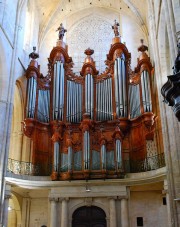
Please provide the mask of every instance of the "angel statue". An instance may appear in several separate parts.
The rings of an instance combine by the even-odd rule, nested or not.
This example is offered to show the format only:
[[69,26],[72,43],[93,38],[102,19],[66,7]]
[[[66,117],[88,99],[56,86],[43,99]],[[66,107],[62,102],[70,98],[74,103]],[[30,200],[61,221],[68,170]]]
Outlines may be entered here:
[[114,24],[112,27],[113,30],[114,28],[114,31],[115,37],[119,36],[119,30],[118,32],[119,23],[117,22],[116,21],[115,19]]
[[66,32],[68,31],[64,28],[62,23],[60,23],[60,25],[57,29],[56,31],[59,31],[59,40],[63,40],[63,39],[65,32]]

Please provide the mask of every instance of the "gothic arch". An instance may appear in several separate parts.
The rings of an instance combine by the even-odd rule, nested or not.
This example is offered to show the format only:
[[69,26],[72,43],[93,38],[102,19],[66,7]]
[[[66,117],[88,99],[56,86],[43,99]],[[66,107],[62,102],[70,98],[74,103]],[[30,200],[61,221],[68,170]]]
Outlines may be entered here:
[[12,195],[9,201],[9,207],[8,211],[9,209],[8,216],[8,227],[13,227],[20,226],[21,224],[22,219],[21,212],[22,212],[21,210],[21,206],[19,202],[18,198],[15,193],[12,193]]

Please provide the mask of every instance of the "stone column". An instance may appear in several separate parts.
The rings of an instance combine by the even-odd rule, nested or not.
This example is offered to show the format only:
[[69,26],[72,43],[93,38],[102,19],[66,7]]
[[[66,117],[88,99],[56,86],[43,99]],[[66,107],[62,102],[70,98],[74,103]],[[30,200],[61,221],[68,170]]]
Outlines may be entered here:
[[8,212],[9,200],[11,197],[11,195],[7,194],[5,195],[4,204],[4,208],[3,223],[3,227],[7,227],[8,221]]
[[49,198],[49,199],[51,203],[51,212],[50,223],[50,227],[57,227],[57,204],[58,198]]
[[128,202],[127,198],[122,198],[121,201],[121,227],[129,227],[129,221],[128,206]]
[[29,198],[29,193],[27,193],[27,197],[23,198],[22,211],[22,226],[27,227],[29,226],[30,216],[31,200],[30,196]]
[[171,215],[170,200],[168,191],[168,187],[167,180],[164,180],[164,190],[162,192],[166,197],[166,201],[167,211],[167,215],[168,221],[167,226],[170,227],[172,226],[172,222],[174,222],[172,219]]
[[109,204],[110,218],[109,216],[110,222],[110,227],[117,227],[116,212],[116,204],[115,199],[117,198],[113,197],[110,197],[109,200]]
[[63,198],[62,200],[62,204],[61,219],[61,227],[68,227],[68,198]]

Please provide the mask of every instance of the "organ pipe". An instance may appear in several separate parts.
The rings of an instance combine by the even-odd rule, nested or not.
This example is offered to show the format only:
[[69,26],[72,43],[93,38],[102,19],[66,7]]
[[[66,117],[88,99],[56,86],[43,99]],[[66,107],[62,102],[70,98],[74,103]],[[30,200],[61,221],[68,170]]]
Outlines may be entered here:
[[35,110],[36,97],[36,93],[37,81],[33,78],[35,77],[32,77],[28,79],[28,87],[27,102],[27,113],[26,113],[28,118],[34,118]]
[[118,138],[116,141],[116,158],[117,166],[116,166],[119,171],[122,167],[122,153],[121,142]]
[[49,90],[39,90],[38,95],[38,104],[37,115],[37,119],[41,122],[45,122],[45,123],[49,122],[49,117],[50,101],[50,94]]
[[96,117],[98,121],[111,120],[112,120],[113,116],[112,103],[112,79],[110,78],[108,79],[107,79],[102,82],[100,82],[96,84],[96,107],[97,113]]
[[141,73],[141,80],[142,94],[142,98],[143,102],[144,112],[151,112],[152,110],[151,94],[150,83],[149,73],[145,70]]
[[73,153],[72,148],[70,145],[68,148],[68,170],[71,171],[72,169],[73,158],[72,157]]
[[140,116],[141,112],[140,96],[139,85],[139,84],[135,85],[129,85],[129,102],[130,114],[130,118],[132,119],[136,117]]
[[94,95],[93,87],[94,85],[93,80],[93,76],[91,74],[87,74],[85,78],[85,112],[89,114],[90,115],[90,119],[93,119],[93,113],[94,101],[94,97],[93,93]]
[[75,81],[67,81],[67,114],[66,118],[68,122],[72,122],[77,123],[81,121],[82,117],[82,85],[74,82]]
[[101,147],[101,167],[104,171],[106,168],[106,147],[104,143]]
[[57,61],[54,65],[54,75],[53,92],[53,120],[63,120],[64,104],[64,70],[63,63],[59,61]]
[[127,117],[127,103],[126,80],[126,76],[125,63],[123,58],[118,58],[120,57],[116,58],[114,65],[114,70],[115,88],[115,95],[116,111],[117,117]]
[[57,172],[58,172],[59,166],[59,151],[60,147],[58,142],[55,142],[54,145],[54,171]]
[[89,170],[90,158],[90,136],[88,131],[85,131],[84,134],[84,138],[83,136],[84,140],[83,143],[84,159],[84,170]]

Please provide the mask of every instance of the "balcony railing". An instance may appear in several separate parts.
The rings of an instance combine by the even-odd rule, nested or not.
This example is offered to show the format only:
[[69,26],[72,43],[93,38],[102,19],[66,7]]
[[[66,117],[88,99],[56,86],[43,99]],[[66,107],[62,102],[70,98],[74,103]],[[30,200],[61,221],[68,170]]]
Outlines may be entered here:
[[[44,176],[50,176],[52,172],[52,166],[51,164],[44,166],[46,165],[40,164],[33,164],[29,162],[19,161],[12,159],[8,159],[8,162],[7,171],[15,174],[22,175]],[[145,172],[158,169],[164,167],[165,165],[164,153],[162,153],[155,156],[147,157],[146,159],[142,160],[125,160],[123,163],[124,173],[132,173]],[[82,168],[80,168],[79,172],[83,172]],[[107,169],[107,171],[111,171],[113,169]],[[115,171],[115,167],[113,170]],[[76,172],[78,171],[77,169]]]

